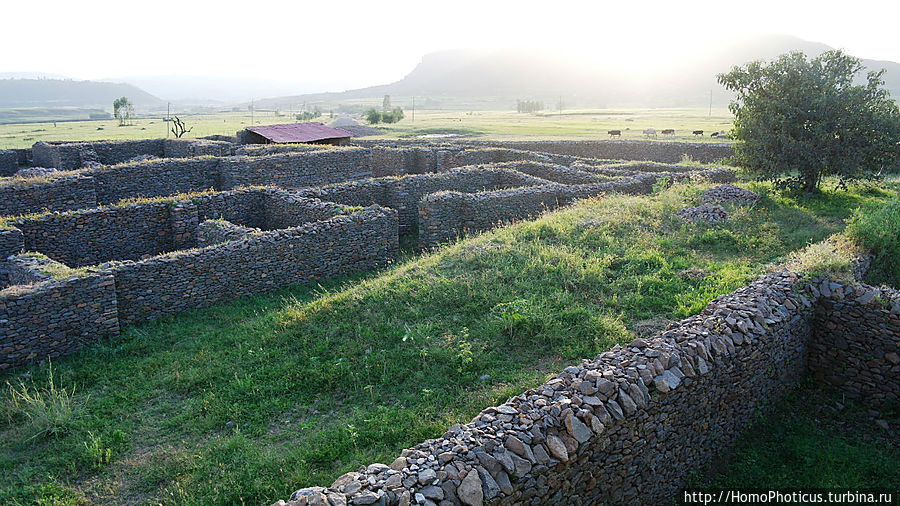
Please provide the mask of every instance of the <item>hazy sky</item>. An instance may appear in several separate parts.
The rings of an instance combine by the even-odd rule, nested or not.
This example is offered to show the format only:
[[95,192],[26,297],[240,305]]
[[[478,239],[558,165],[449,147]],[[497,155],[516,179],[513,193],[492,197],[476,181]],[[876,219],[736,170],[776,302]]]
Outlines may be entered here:
[[637,55],[658,59],[713,44],[726,37],[765,33],[788,34],[842,48],[859,57],[900,61],[900,1],[825,1],[755,0],[744,2],[707,0],[702,2],[634,0],[553,2],[466,0],[434,1],[275,0],[248,2],[173,0],[136,1],[64,0],[5,1],[0,9],[6,22],[0,30],[0,71],[39,71],[86,79],[140,75],[176,74],[255,77],[326,84],[330,87],[345,88],[389,82],[401,78],[429,51],[467,47],[561,47],[586,54],[607,53],[621,60]]

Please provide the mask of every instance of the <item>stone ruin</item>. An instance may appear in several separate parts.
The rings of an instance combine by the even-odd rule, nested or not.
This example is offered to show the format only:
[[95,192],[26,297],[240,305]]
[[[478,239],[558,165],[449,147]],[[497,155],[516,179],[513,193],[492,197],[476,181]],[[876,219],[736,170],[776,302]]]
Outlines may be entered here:
[[303,488],[272,506],[364,504],[443,506],[497,504],[666,504],[676,497],[691,471],[701,469],[733,445],[761,409],[766,409],[790,392],[801,378],[808,376],[841,389],[846,395],[875,407],[900,400],[900,291],[807,276],[787,270],[763,276],[746,287],[714,300],[700,314],[675,323],[650,339],[637,339],[568,368],[542,385],[482,411],[469,424],[451,426],[442,436],[402,451],[390,464],[376,463],[342,475],[331,486]]
[[24,177],[0,178],[0,243],[0,369],[67,354],[101,336],[117,334],[123,325],[157,318],[241,296],[388,264],[398,256],[399,235],[417,234],[420,248],[432,248],[463,235],[534,216],[578,200],[611,192],[650,193],[657,179],[734,181],[731,170],[646,161],[634,162],[583,157],[584,150],[603,145],[546,144],[547,153],[490,144],[407,144],[340,147],[297,145],[244,146],[211,140],[153,139],[138,141],[36,143],[30,155],[34,163],[53,168],[51,172],[32,171]]
[[699,206],[689,207],[676,212],[675,215],[693,222],[702,221],[709,223],[714,223],[726,221],[728,217],[727,212],[721,205],[705,204]]
[[[456,143],[360,142],[351,147],[291,146],[238,146],[225,141],[161,140],[39,144],[31,150],[0,151],[0,165],[15,166],[2,174],[12,175],[29,160],[56,170],[0,179],[0,317],[0,369],[71,353],[102,335],[115,335],[125,325],[296,283],[382,266],[398,256],[400,234],[418,234],[420,248],[432,248],[463,234],[479,231],[610,192],[649,193],[659,180],[734,181],[731,170],[676,164],[685,154],[706,163],[729,155],[730,146],[684,145],[677,143],[583,142]],[[651,338],[616,347],[478,415],[470,423],[451,427],[443,436],[403,451],[390,465],[375,463],[339,477],[331,486],[300,489],[285,501],[295,506],[322,504],[448,505],[666,502],[683,484],[688,471],[701,467],[734,442],[760,404],[778,400],[804,374],[839,387],[848,395],[876,405],[897,400],[900,389],[900,295],[895,291],[781,271],[712,302],[701,314],[678,322]],[[759,199],[727,184],[704,194],[704,206],[726,203],[751,204]]]
[[761,199],[760,195],[748,190],[729,184],[723,184],[705,191],[702,196],[702,200],[704,204],[714,204],[731,203],[739,205],[754,205]]
[[751,191],[729,184],[724,184],[704,191],[701,198],[703,203],[698,206],[686,208],[675,213],[679,217],[691,221],[698,222],[717,223],[727,221],[728,217],[727,211],[721,204],[730,205],[754,205],[760,200],[761,196]]

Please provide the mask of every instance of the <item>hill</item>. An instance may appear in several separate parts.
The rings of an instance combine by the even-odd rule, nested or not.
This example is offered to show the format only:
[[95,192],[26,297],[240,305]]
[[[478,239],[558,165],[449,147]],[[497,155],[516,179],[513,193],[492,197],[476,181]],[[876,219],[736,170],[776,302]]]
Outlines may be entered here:
[[[814,56],[832,48],[828,45],[787,36],[774,35],[740,40],[685,52],[673,51],[673,56],[649,68],[636,57],[632,63],[614,63],[606,54],[577,58],[561,52],[508,49],[500,50],[453,50],[427,54],[407,76],[393,83],[336,93],[309,94],[260,100],[256,102],[257,107],[276,108],[303,102],[329,104],[366,99],[379,99],[385,94],[400,97],[415,96],[444,108],[490,109],[514,107],[517,98],[542,100],[551,110],[560,98],[569,107],[707,107],[711,98],[716,106],[724,106],[731,97],[715,81],[716,74],[755,59],[769,59],[792,50],[800,50]],[[868,69],[886,68],[885,83],[895,97],[900,97],[900,64],[888,61],[862,60]]]
[[34,107],[45,108],[71,107],[111,109],[114,99],[125,96],[139,109],[165,108],[165,102],[139,88],[127,83],[115,83],[54,79],[0,79],[0,108],[30,108]]

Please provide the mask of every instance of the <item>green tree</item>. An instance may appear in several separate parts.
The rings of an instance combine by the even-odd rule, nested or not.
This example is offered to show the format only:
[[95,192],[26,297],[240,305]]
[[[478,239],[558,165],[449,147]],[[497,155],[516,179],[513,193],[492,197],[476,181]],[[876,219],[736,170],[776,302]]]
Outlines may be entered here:
[[736,140],[735,155],[737,163],[759,179],[777,180],[796,171],[799,176],[785,180],[808,191],[815,191],[824,176],[835,175],[843,179],[857,178],[875,173],[896,163],[900,156],[900,111],[883,85],[883,72],[868,72],[862,85],[854,83],[854,79],[863,69],[861,61],[840,51],[829,51],[811,60],[801,52],[793,52],[782,55],[770,63],[755,61],[718,75],[718,82],[738,95],[729,107],[735,117],[732,135]]
[[403,109],[398,106],[393,109],[392,113],[394,122],[398,122],[404,118],[405,117]]
[[369,124],[375,124],[379,123],[382,119],[382,115],[376,108],[371,108],[364,113],[366,120]]
[[114,110],[114,115],[119,121],[119,125],[122,126],[129,124],[134,116],[134,110],[133,106],[127,98],[124,96],[114,100],[113,104]]

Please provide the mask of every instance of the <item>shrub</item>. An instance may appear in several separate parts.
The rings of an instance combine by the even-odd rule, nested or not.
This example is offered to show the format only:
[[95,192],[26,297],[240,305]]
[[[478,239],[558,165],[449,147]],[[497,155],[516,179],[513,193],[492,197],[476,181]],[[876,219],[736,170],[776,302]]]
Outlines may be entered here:
[[8,391],[3,408],[10,423],[20,420],[24,420],[28,423],[33,434],[30,439],[42,436],[56,437],[65,433],[72,425],[78,415],[78,407],[73,401],[75,390],[74,385],[70,390],[64,387],[60,388],[54,381],[52,364],[49,369],[47,387],[39,387],[32,381],[30,385],[21,380],[17,386],[7,382]]
[[869,279],[876,283],[883,283],[896,287],[900,287],[900,199],[896,199],[883,206],[873,205],[865,206],[854,211],[846,229],[846,233],[875,255],[875,259],[869,273]]
[[381,114],[376,108],[371,108],[364,113],[366,120],[369,124],[376,124],[380,122],[382,118]]

